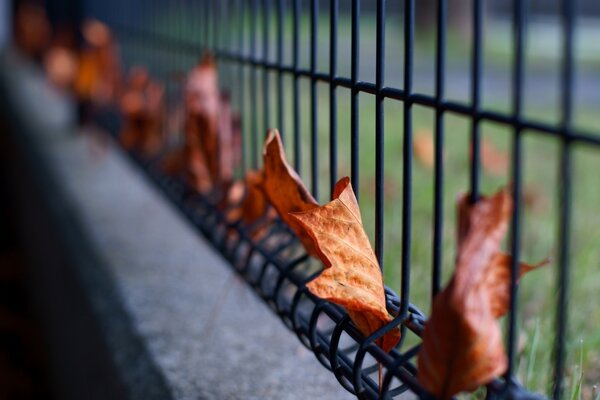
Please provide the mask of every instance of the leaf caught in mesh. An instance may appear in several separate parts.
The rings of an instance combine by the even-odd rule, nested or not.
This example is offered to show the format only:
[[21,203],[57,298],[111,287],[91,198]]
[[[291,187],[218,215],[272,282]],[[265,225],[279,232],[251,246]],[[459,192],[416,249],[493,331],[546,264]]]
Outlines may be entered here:
[[87,46],[80,55],[77,75],[74,84],[75,91],[79,99],[97,104],[107,104],[115,98],[121,85],[121,65],[117,42],[108,26],[97,20],[91,19],[84,21],[81,32]]
[[[231,207],[226,216],[228,221],[232,222],[242,220],[244,224],[249,225],[266,215],[270,221],[274,215],[268,211],[272,210],[262,188],[264,180],[263,171],[249,170],[246,173],[243,181],[237,181],[231,186],[227,196],[227,205]],[[258,236],[260,228],[256,227],[252,234]]]
[[[508,311],[510,293],[511,256],[501,253],[499,249],[508,226],[508,221],[512,211],[512,200],[508,190],[504,189],[490,197],[483,197],[473,205],[469,204],[467,195],[460,198],[458,206],[458,253],[456,269],[447,287],[434,298],[431,315],[423,333],[423,342],[418,359],[418,379],[429,392],[439,398],[448,399],[461,391],[472,391],[504,372],[507,366],[507,359],[504,352],[500,328],[497,319]],[[519,276],[546,263],[547,259],[537,265],[521,264]]]
[[[220,168],[219,161],[221,157],[227,157],[228,148],[219,146],[219,122],[220,100],[217,69],[213,58],[209,55],[205,55],[200,62],[189,72],[185,88],[185,107],[186,111],[185,124],[185,137],[188,150],[189,174],[195,178],[197,183],[201,176],[202,181],[208,181],[201,186],[213,187],[220,179]],[[200,172],[199,163],[203,164],[202,172]]]
[[[393,319],[387,312],[383,280],[380,267],[363,227],[359,207],[348,178],[343,178],[335,186],[333,198],[331,202],[304,212],[295,212],[289,214],[300,226],[313,243],[315,250],[326,267],[319,276],[307,284],[307,288],[316,296],[343,306],[358,329],[359,329],[366,337]],[[400,338],[400,329],[393,329],[378,340],[378,345],[388,352],[395,347]]]
[[287,162],[279,133],[276,129],[269,130],[263,151],[264,165],[264,180],[262,185],[265,193],[270,203],[275,209],[282,220],[294,231],[306,250],[308,254],[315,256],[318,254],[312,239],[295,218],[290,215],[291,212],[301,212],[310,210],[318,207],[318,203],[308,191],[299,176]]
[[269,206],[267,199],[262,188],[264,181],[264,174],[260,171],[248,171],[245,177],[245,181],[247,194],[243,201],[241,208],[242,210],[242,219],[246,224],[250,224],[256,221],[266,213]]
[[147,71],[142,67],[135,67],[130,70],[128,85],[120,99],[120,108],[124,118],[119,139],[125,149],[139,151],[146,155],[151,156],[159,153],[162,143],[162,130],[164,111],[164,89],[163,85],[151,79]]
[[184,125],[185,136],[184,147],[168,157],[164,164],[165,170],[171,174],[180,174],[184,176],[188,183],[197,190],[204,193],[216,190],[224,197],[232,183],[234,168],[241,160],[241,148],[239,124],[239,118],[231,109],[229,97],[220,93],[218,85],[218,76],[217,67],[212,55],[206,54],[194,68],[188,73],[185,88],[185,121]]

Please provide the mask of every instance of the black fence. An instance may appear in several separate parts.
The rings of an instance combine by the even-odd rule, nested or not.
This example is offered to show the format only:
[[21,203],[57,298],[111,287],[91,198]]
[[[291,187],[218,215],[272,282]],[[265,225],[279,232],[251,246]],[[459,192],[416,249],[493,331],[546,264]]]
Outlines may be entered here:
[[[267,226],[269,234],[257,243],[241,223],[229,221],[210,197],[200,196],[182,183],[166,176],[150,161],[137,157],[139,163],[199,230],[205,235],[283,321],[335,376],[344,388],[362,398],[392,398],[408,391],[427,398],[416,378],[415,358],[419,348],[418,338],[426,322],[426,315],[411,303],[411,261],[413,201],[413,105],[428,108],[434,113],[433,228],[431,278],[431,297],[439,292],[442,280],[445,170],[443,160],[446,136],[444,119],[449,113],[469,119],[472,154],[468,186],[473,202],[479,197],[482,171],[480,155],[482,123],[491,122],[513,130],[509,180],[512,184],[514,208],[509,248],[513,255],[510,311],[507,318],[506,346],[509,360],[507,373],[486,387],[488,398],[536,398],[514,379],[517,342],[517,261],[521,257],[523,134],[555,137],[560,140],[558,239],[556,285],[553,397],[562,398],[569,289],[571,213],[571,185],[573,178],[572,146],[578,143],[600,146],[600,136],[573,128],[573,114],[575,1],[563,0],[561,8],[562,50],[560,124],[541,123],[524,117],[524,47],[527,24],[527,1],[512,1],[513,53],[511,79],[511,110],[507,113],[494,112],[482,107],[483,29],[484,1],[471,1],[472,44],[470,63],[470,102],[455,101],[445,98],[446,77],[448,9],[447,0],[436,1],[434,92],[433,96],[413,91],[416,0],[405,0],[399,4],[403,34],[402,87],[387,86],[385,80],[387,1],[377,0],[374,17],[376,41],[374,60],[360,60],[361,1],[276,0],[172,1],[85,1],[84,14],[104,21],[115,31],[121,43],[123,56],[128,64],[146,63],[154,74],[169,82],[167,95],[174,105],[182,87],[175,74],[188,70],[205,50],[212,50],[220,64],[224,83],[242,117],[244,169],[258,167],[262,140],[267,127],[280,127],[286,148],[292,149],[294,166],[310,183],[315,198],[320,198],[324,179],[331,188],[339,177],[338,119],[350,118],[350,177],[356,193],[360,193],[360,157],[373,157],[359,147],[359,135],[372,135],[374,142],[374,226],[375,252],[381,263],[384,259],[384,136],[402,135],[404,152],[397,157],[402,170],[400,293],[386,289],[388,309],[395,320],[364,340],[341,308],[311,295],[303,286],[312,275],[308,257],[300,251],[294,235],[280,222]],[[349,66],[349,77],[339,74],[340,11],[350,20]],[[367,133],[360,127],[360,94],[371,94],[376,102],[374,124]],[[403,330],[402,342],[387,355],[373,342],[398,325]],[[328,177],[322,176],[319,116],[328,114]],[[403,112],[402,127],[384,126],[384,102],[400,102]],[[338,115],[338,101],[342,88],[350,95],[350,115]],[[360,79],[359,66],[374,63],[374,75],[368,80]],[[322,46],[328,46],[328,71],[319,67]],[[325,85],[329,91],[328,103],[323,105],[317,90]],[[325,36],[318,13],[326,11],[329,17]],[[382,385],[377,381],[378,362],[384,367]],[[308,102],[302,99],[303,85],[308,84]]]

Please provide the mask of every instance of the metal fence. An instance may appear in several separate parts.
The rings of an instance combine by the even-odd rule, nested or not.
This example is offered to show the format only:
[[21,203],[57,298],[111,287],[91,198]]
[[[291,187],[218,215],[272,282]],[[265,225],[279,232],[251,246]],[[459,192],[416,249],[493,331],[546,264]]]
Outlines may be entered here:
[[[524,132],[560,138],[559,196],[556,312],[554,354],[554,399],[562,396],[565,367],[565,342],[569,286],[571,214],[572,146],[578,143],[599,147],[600,136],[573,128],[574,32],[576,1],[563,0],[561,8],[562,50],[560,123],[555,125],[532,121],[523,116],[524,47],[527,24],[527,0],[512,1],[513,44],[511,111],[505,114],[482,108],[483,0],[473,0],[470,19],[473,35],[470,64],[470,102],[449,101],[445,96],[448,1],[437,0],[435,37],[435,88],[433,96],[413,91],[415,36],[415,0],[402,1],[403,49],[403,87],[388,86],[384,77],[386,54],[386,0],[377,0],[375,19],[376,43],[373,80],[359,80],[361,0],[341,2],[351,22],[350,75],[341,76],[338,69],[340,1],[229,0],[221,1],[85,1],[85,14],[103,20],[114,29],[122,44],[123,55],[129,63],[154,63],[154,73],[170,81],[169,96],[175,102],[179,83],[173,83],[172,73],[187,70],[205,49],[210,49],[219,61],[235,105],[243,117],[244,167],[258,167],[263,133],[269,126],[280,127],[286,147],[292,149],[295,170],[304,171],[317,199],[321,180],[326,179],[332,188],[338,177],[338,118],[350,118],[350,175],[355,192],[359,194],[359,158],[366,156],[359,146],[359,135],[373,134],[375,145],[375,253],[381,262],[384,255],[384,138],[393,128],[384,125],[384,102],[399,102],[404,112],[403,125],[394,132],[403,136],[403,154],[397,158],[402,168],[401,286],[399,295],[386,289],[388,309],[395,317],[393,322],[364,340],[340,307],[314,297],[306,290],[308,256],[297,253],[297,240],[281,222],[270,227],[266,239],[256,242],[240,223],[231,223],[210,199],[196,194],[180,182],[164,176],[154,164],[140,158],[136,159],[189,219],[212,242],[284,322],[349,391],[361,398],[392,398],[408,390],[427,398],[416,379],[415,357],[420,347],[405,340],[388,355],[374,344],[375,340],[398,325],[407,338],[411,332],[419,336],[427,318],[411,301],[410,295],[413,169],[413,132],[412,107],[418,105],[434,111],[434,192],[431,296],[439,292],[442,279],[442,248],[445,170],[442,160],[445,145],[444,118],[448,113],[465,117],[470,121],[470,141],[472,148],[469,182],[472,201],[476,201],[480,192],[481,170],[481,123],[492,122],[512,129],[511,172],[514,208],[509,248],[513,255],[510,311],[507,318],[507,351],[510,363],[506,374],[487,387],[488,398],[535,398],[515,381],[517,286],[515,281],[521,249],[523,153],[522,147]],[[319,171],[319,114],[328,114],[329,176],[325,179]],[[369,132],[359,130],[359,94],[371,94],[375,101],[375,121]],[[339,89],[350,90],[350,115],[338,115]],[[329,7],[328,35],[321,35],[318,13]],[[323,44],[329,47],[328,71],[317,68]],[[329,104],[319,104],[318,85],[329,88]],[[302,124],[306,115],[309,156],[302,155],[304,137]],[[308,109],[303,105],[300,85],[308,83]],[[378,362],[384,366],[384,377],[381,388],[376,377]],[[302,64],[304,51],[308,49],[308,67]],[[233,228],[239,233],[233,237],[226,233]],[[308,37],[302,36],[306,26]]]

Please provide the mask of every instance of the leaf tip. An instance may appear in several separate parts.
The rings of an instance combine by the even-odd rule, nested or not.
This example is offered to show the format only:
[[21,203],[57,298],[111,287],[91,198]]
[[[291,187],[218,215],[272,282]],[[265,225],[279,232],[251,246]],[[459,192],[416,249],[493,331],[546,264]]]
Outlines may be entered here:
[[347,176],[342,178],[335,184],[333,192],[332,199],[336,199],[340,197],[340,196],[343,192],[345,190],[350,186],[351,188],[350,178]]

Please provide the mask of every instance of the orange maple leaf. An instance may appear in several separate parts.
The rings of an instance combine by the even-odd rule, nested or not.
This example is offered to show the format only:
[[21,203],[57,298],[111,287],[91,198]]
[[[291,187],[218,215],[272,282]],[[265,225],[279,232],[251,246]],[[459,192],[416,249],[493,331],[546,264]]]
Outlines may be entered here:
[[308,254],[316,256],[317,252],[313,241],[311,237],[294,217],[289,214],[293,212],[307,211],[318,207],[318,203],[306,188],[301,179],[291,166],[287,163],[279,132],[275,129],[268,131],[268,136],[263,150],[264,166],[264,180],[262,184],[263,189],[270,203],[275,209],[282,220],[294,231],[306,250]]
[[105,104],[114,99],[121,84],[121,65],[117,42],[109,27],[97,20],[90,19],[85,21],[82,27],[82,33],[87,45],[80,55],[78,72],[74,84],[75,93],[82,100],[90,101],[97,104]]
[[260,171],[248,171],[245,177],[246,195],[242,203],[241,210],[242,208],[242,219],[246,224],[250,224],[254,222],[264,215],[269,206],[267,199],[262,188],[264,183],[264,174]]
[[237,118],[231,108],[229,97],[220,93],[218,85],[218,73],[216,64],[211,54],[207,52],[201,60],[188,74],[185,87],[185,128],[186,144],[188,160],[182,164],[188,167],[187,174],[194,177],[190,180],[197,190],[204,191],[215,189],[225,190],[232,182],[235,165],[239,162],[241,151],[239,139],[241,135]]
[[262,188],[264,180],[264,176],[262,171],[250,170],[245,173],[244,181],[237,181],[232,184],[227,194],[225,206],[231,207],[227,214],[227,218],[231,223],[240,219],[247,225],[252,224],[267,213],[269,206],[268,201]]
[[207,54],[202,59],[199,64],[189,72],[185,88],[185,99],[186,109],[185,130],[187,141],[193,140],[195,146],[202,156],[213,184],[220,180],[220,169],[219,160],[221,151],[228,152],[228,148],[222,148],[219,144],[219,123],[220,97],[218,85],[218,75],[216,65],[211,55]]
[[[511,256],[501,253],[499,248],[507,229],[509,218],[512,212],[512,200],[508,190],[504,189],[489,198],[483,197],[475,204],[469,204],[467,195],[459,200],[458,253],[456,270],[447,287],[434,298],[432,312],[423,332],[423,342],[418,359],[418,379],[429,392],[439,398],[447,399],[462,391],[472,391],[504,372],[507,366],[507,360],[503,347],[501,331],[497,319],[508,311],[511,267]],[[548,262],[544,261],[536,265],[521,264],[519,276]]]
[[162,142],[162,127],[164,108],[164,88],[160,83],[153,81],[144,67],[135,67],[130,70],[128,85],[123,94],[120,101],[120,106],[124,119],[119,139],[125,149],[140,151],[149,156],[156,154],[160,149]]
[[[342,179],[335,185],[333,198],[331,202],[304,212],[289,213],[291,217],[297,222],[311,239],[320,258],[326,267],[319,276],[307,284],[307,288],[316,296],[331,301],[344,307],[352,320],[363,335],[367,336],[391,321],[392,317],[387,312],[385,295],[381,270],[364,229],[358,204],[348,177]],[[395,347],[400,338],[400,329],[393,329],[378,340],[378,345],[388,352]]]
[[221,200],[227,202],[227,192],[233,183],[233,171],[241,156],[239,118],[232,110],[228,96],[220,94],[218,84],[218,73],[215,61],[211,54],[207,52],[200,61],[187,75],[185,89],[185,139],[183,149],[179,150],[168,156],[163,165],[164,169],[171,174],[182,174],[191,186],[200,192],[204,193],[215,190],[222,195]]

